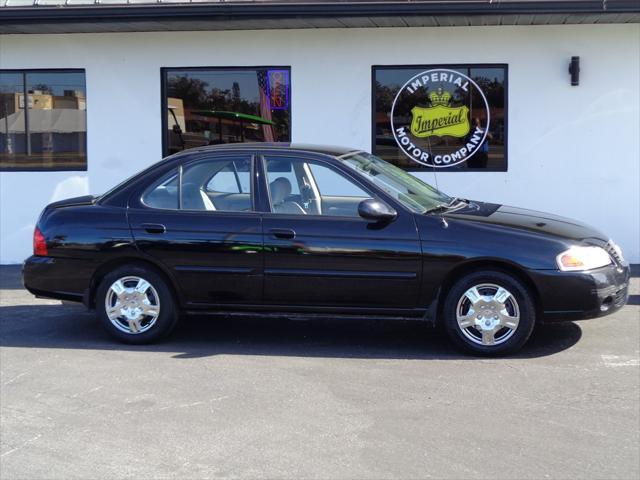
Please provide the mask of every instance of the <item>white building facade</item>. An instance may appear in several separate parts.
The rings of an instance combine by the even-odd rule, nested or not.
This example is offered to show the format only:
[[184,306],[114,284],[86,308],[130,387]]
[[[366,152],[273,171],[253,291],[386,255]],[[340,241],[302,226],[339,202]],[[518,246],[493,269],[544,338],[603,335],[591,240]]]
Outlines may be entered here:
[[[86,114],[85,165],[75,170],[21,171],[9,162],[5,140],[4,170],[0,174],[0,264],[18,263],[31,254],[32,233],[40,211],[48,203],[67,197],[101,193],[167,154],[171,116],[166,115],[167,108],[177,110],[164,90],[165,73],[172,69],[275,66],[287,72],[288,133],[292,142],[351,146],[370,151],[377,148],[374,67],[407,66],[418,69],[496,65],[504,68],[503,145],[505,158],[499,169],[438,168],[438,188],[456,196],[552,212],[588,223],[611,235],[632,263],[640,263],[640,25],[634,12],[602,24],[495,25],[461,26],[377,26],[317,28],[283,28],[272,18],[269,30],[248,22],[244,29],[184,31],[112,31],[103,25],[102,32],[66,33],[62,23],[57,33],[32,33],[34,25],[20,29],[19,22],[8,23],[0,37],[0,74],[20,74],[33,71],[68,70],[84,75],[83,110]],[[568,68],[572,56],[580,56],[578,85],[572,85]],[[434,184],[433,168],[421,168],[414,174]],[[182,118],[176,121],[183,135],[188,128]],[[20,104],[10,118],[17,123]]]

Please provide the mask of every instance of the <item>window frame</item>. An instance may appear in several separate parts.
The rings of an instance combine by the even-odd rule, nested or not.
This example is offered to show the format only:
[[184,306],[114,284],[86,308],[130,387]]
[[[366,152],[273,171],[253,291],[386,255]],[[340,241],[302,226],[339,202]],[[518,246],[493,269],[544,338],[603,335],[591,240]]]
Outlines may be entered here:
[[397,64],[371,65],[371,121],[370,125],[371,139],[371,154],[378,156],[375,150],[376,144],[376,71],[385,69],[408,70],[413,70],[422,69],[427,70],[440,68],[445,69],[503,68],[504,72],[504,168],[490,168],[467,170],[461,170],[431,167],[426,166],[422,168],[408,168],[397,166],[410,173],[429,172],[436,170],[443,173],[474,173],[495,172],[507,173],[509,168],[508,149],[509,108],[508,104],[509,96],[509,87],[508,83],[509,73],[509,63],[456,63],[454,64]]
[[[22,93],[24,96],[26,109],[28,109],[28,92],[26,76],[31,73],[82,73],[84,77],[85,103],[85,112],[88,112],[88,91],[86,77],[86,68],[37,68],[15,69],[7,69],[1,68],[0,73],[18,73],[23,75],[23,88]],[[85,159],[84,166],[80,168],[76,167],[7,167],[0,163],[0,172],[44,172],[67,171],[74,171],[83,172],[88,171],[89,157],[88,147],[89,143],[88,115],[87,117],[87,129],[85,133]],[[29,134],[28,112],[25,117],[25,134]]]
[[292,109],[292,86],[293,82],[291,65],[272,65],[250,66],[239,66],[212,66],[182,67],[178,66],[164,67],[160,67],[160,91],[161,99],[160,103],[161,113],[161,145],[163,158],[169,156],[168,147],[168,127],[167,114],[168,104],[167,100],[168,86],[168,74],[174,71],[187,71],[191,72],[210,71],[238,71],[242,72],[246,71],[269,70],[284,70],[288,71],[289,85],[289,93],[288,97],[289,103],[289,135],[291,139],[293,138]]

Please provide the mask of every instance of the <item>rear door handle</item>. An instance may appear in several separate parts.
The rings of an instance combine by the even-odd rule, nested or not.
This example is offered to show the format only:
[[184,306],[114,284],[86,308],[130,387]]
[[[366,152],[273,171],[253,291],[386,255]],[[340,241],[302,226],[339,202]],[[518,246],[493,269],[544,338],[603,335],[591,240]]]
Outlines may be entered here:
[[161,224],[149,223],[145,223],[141,225],[145,230],[146,232],[156,234],[162,234],[166,232],[166,228],[165,225]]
[[276,238],[283,239],[294,239],[296,235],[295,231],[291,229],[281,229],[276,228],[268,230],[270,231],[268,232]]

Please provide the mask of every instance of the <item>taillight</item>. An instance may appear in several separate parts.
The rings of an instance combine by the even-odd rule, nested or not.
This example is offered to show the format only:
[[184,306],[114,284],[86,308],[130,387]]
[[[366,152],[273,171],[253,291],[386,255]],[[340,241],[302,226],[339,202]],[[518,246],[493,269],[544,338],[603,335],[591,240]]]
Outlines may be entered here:
[[34,231],[33,242],[33,247],[34,255],[39,256],[47,256],[48,254],[47,246],[46,241],[44,236],[37,226]]

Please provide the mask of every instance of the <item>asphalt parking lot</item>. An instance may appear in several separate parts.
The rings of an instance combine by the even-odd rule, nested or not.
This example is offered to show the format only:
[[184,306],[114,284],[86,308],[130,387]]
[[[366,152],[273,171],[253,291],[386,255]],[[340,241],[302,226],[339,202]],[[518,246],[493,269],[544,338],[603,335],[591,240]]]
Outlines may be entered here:
[[387,322],[289,321],[189,319],[163,344],[135,348],[114,343],[82,307],[36,299],[21,288],[17,267],[0,267],[0,325],[1,399],[0,476],[3,480],[53,478],[278,478],[295,479],[550,478],[637,479],[640,475],[640,367],[639,363],[640,277],[635,269],[629,306],[603,319],[541,327],[519,356],[500,359],[480,359],[459,355],[439,333],[417,323]]

